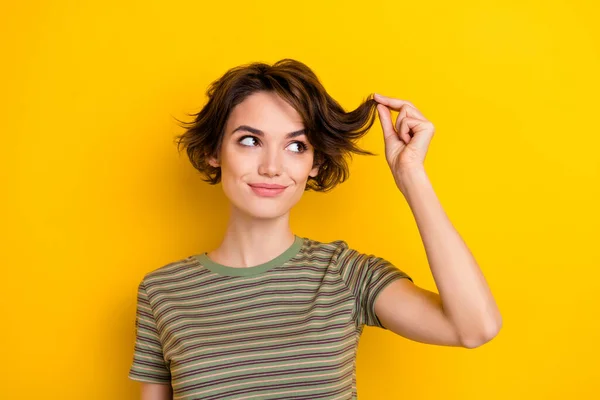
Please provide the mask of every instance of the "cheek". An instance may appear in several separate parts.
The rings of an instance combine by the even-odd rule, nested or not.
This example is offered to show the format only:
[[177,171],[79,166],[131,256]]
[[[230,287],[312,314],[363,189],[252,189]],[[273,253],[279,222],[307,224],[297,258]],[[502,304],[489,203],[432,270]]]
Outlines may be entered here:
[[288,171],[293,180],[297,182],[303,182],[307,180],[310,172],[313,167],[312,164],[312,159],[306,157],[306,159],[292,163]]
[[235,176],[245,175],[249,173],[255,166],[255,162],[252,154],[246,153],[242,151],[237,151],[232,147],[224,150],[222,155],[223,157],[223,167],[227,172],[228,175]]

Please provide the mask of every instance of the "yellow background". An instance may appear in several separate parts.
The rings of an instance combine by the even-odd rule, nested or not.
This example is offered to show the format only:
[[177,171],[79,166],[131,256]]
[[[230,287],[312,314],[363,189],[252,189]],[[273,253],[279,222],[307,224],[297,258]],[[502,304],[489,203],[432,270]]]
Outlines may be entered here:
[[[426,346],[375,328],[365,328],[358,354],[358,388],[360,399],[589,399],[598,397],[600,377],[599,279],[600,175],[599,143],[600,39],[598,6],[592,1],[478,1],[275,2],[127,1],[36,1],[2,7],[0,30],[3,44],[0,167],[2,210],[0,327],[2,399],[137,399],[138,384],[126,379],[133,353],[136,286],[144,274],[169,262],[217,247],[225,226],[226,206],[220,186],[208,187],[175,146],[172,138],[182,130],[174,122],[204,105],[207,85],[230,68],[246,62],[296,58],[312,67],[332,95],[349,111],[372,91],[412,101],[437,128],[425,165],[441,203],[482,267],[504,315],[504,328],[492,342],[474,350]],[[420,286],[435,289],[415,222],[386,165],[379,121],[360,143],[379,157],[353,157],[350,180],[327,194],[307,193],[291,214],[295,233],[321,240],[343,239],[356,249],[386,257],[411,274]]]

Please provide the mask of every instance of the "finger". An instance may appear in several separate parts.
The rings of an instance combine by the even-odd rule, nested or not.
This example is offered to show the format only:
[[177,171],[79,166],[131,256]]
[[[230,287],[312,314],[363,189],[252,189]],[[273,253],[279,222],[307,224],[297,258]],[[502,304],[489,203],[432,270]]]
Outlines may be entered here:
[[390,97],[375,93],[374,95],[374,99],[380,103],[384,104],[388,106],[393,109],[398,109],[403,105],[407,104],[414,107],[414,105],[409,101]]
[[384,140],[387,141],[394,138],[398,138],[396,131],[395,131],[392,123],[390,110],[384,105],[378,104],[377,107],[379,118],[384,136]]
[[426,121],[416,118],[406,117],[401,121],[401,129],[407,130],[406,129],[408,128],[402,128],[402,126],[405,126],[409,128],[415,134],[422,130],[426,128],[426,126],[432,124],[428,121]]
[[381,94],[375,94],[374,99],[380,103],[385,105],[396,111],[400,111],[403,106],[409,107],[413,114],[417,114],[414,116],[418,118],[426,119],[420,111],[415,107],[413,103],[407,100],[403,100],[389,97],[380,95]]
[[[402,120],[400,127],[399,133],[404,141],[404,137],[408,137],[413,141],[419,141],[425,143],[429,143],[432,135],[419,135],[419,132],[427,130],[432,124],[428,121],[424,121],[419,119],[407,117]],[[414,132],[412,137],[409,135],[409,131]]]
[[[419,132],[427,130],[432,124],[428,121],[424,121],[416,118],[405,117],[400,124],[399,135],[407,135],[410,139],[419,133]],[[408,133],[412,131],[412,136]]]
[[411,117],[407,116],[406,107],[403,107],[400,112],[396,120],[395,126],[399,136],[407,145],[411,138],[410,133],[410,128],[407,123],[407,119],[411,119]]
[[395,126],[397,131],[399,131],[399,125],[402,118],[407,117],[413,118],[420,119],[424,121],[427,121],[418,111],[406,103],[405,105],[401,106],[399,110],[399,113],[396,120]]

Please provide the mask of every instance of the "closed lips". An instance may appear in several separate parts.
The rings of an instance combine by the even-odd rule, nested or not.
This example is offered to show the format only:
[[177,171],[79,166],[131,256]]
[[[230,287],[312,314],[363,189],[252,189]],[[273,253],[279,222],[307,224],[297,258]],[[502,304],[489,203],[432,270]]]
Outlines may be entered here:
[[287,187],[285,186],[273,184],[250,184],[250,186],[257,188],[276,189],[283,189]]

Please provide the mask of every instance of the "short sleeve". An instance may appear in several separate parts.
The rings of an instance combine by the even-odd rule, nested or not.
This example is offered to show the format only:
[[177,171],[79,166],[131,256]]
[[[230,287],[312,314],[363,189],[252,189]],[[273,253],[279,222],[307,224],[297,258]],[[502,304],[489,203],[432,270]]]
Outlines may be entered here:
[[136,340],[134,349],[133,362],[129,371],[129,378],[133,380],[152,383],[171,383],[171,377],[170,371],[165,362],[159,335],[154,316],[147,294],[143,280],[138,287],[137,301],[136,320],[135,324],[136,330]]
[[355,298],[355,313],[357,325],[375,326],[386,329],[376,315],[374,307],[376,298],[386,286],[396,280],[405,278],[413,281],[409,275],[384,258],[378,257],[371,254],[364,254],[348,247],[346,243],[342,241],[342,247],[336,259],[337,269],[343,281]]

